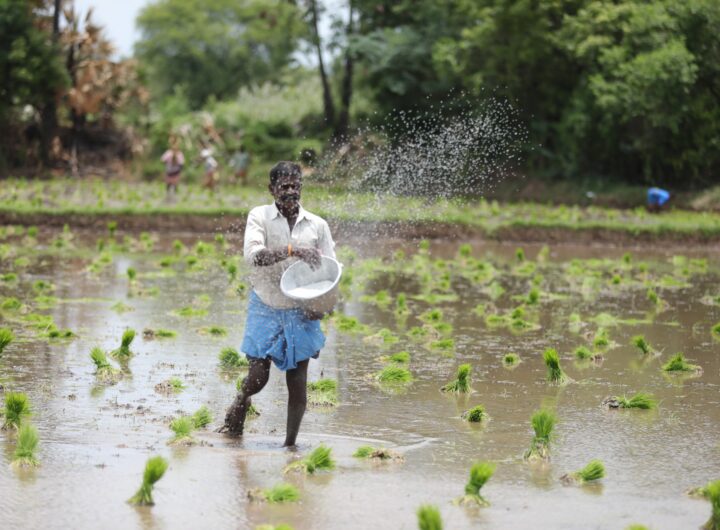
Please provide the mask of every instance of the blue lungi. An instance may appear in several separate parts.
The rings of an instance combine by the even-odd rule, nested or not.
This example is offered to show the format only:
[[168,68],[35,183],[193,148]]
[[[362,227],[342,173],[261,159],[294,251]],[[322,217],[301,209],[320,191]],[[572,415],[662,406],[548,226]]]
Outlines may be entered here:
[[647,199],[648,205],[652,205],[663,206],[670,198],[670,193],[666,190],[656,187],[652,187],[648,189],[647,195]]
[[325,337],[320,327],[320,320],[309,320],[300,308],[283,309],[275,309],[262,302],[255,292],[251,291],[249,298],[248,310],[244,335],[241,350],[249,358],[270,358],[280,370],[284,371],[296,368],[297,363],[308,359],[321,350],[325,343]]

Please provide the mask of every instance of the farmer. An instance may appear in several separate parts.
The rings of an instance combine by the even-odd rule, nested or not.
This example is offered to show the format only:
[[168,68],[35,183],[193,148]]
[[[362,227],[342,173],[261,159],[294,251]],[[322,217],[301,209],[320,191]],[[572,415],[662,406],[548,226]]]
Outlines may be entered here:
[[176,138],[170,138],[170,148],[162,155],[161,160],[165,165],[165,172],[166,194],[169,197],[177,192],[177,187],[185,160],[182,151],[178,148],[178,144]]
[[320,264],[320,255],[335,257],[333,240],[327,223],[321,218],[303,209],[300,203],[302,182],[300,165],[289,162],[279,162],[270,171],[269,190],[274,199],[274,203],[253,208],[248,217],[244,238],[244,257],[251,267],[251,281],[253,289],[250,293],[244,338],[241,349],[249,361],[249,371],[237,396],[227,412],[224,425],[219,431],[237,436],[242,435],[246,415],[252,396],[262,390],[268,380],[271,361],[286,374],[288,393],[287,431],[284,446],[294,446],[300,425],[306,408],[306,381],[309,358],[317,358],[326,338],[320,329],[319,314],[308,314],[280,291],[281,274],[296,260],[304,261],[314,268]]
[[652,187],[648,189],[647,196],[647,207],[648,211],[653,212],[658,212],[665,207],[665,206],[670,199],[670,193],[666,190],[656,187]]
[[247,184],[248,169],[250,161],[250,157],[243,144],[241,144],[238,150],[232,156],[230,160],[230,166],[234,169],[236,181],[237,179],[243,187]]
[[219,178],[217,171],[218,164],[213,155],[212,149],[209,147],[203,147],[200,152],[200,158],[203,164],[205,172],[203,183],[203,187],[209,188],[213,192]]

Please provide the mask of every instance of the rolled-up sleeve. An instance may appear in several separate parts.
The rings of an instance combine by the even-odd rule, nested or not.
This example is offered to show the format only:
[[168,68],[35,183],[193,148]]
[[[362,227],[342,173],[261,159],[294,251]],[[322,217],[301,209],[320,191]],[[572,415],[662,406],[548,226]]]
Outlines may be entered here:
[[332,258],[336,258],[335,251],[334,252],[335,245],[328,224],[323,219],[322,225],[319,231],[319,239],[318,243],[319,249],[322,255],[327,256]]
[[248,216],[244,236],[244,247],[243,252],[246,262],[251,264],[256,253],[266,248],[266,232],[262,218],[257,209],[252,209]]

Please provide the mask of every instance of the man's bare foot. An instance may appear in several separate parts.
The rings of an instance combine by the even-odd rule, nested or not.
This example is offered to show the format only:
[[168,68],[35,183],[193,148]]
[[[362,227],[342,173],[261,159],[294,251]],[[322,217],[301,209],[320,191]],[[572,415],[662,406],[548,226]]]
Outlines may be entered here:
[[215,432],[225,434],[232,437],[241,437],[243,434],[243,429],[232,429],[230,425],[224,424],[224,425],[215,430]]

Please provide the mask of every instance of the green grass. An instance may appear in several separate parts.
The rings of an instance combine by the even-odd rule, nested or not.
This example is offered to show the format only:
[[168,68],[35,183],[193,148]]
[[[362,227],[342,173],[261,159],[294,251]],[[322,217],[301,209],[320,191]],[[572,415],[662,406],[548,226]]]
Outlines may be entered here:
[[666,372],[696,372],[701,371],[701,367],[687,362],[683,354],[684,353],[679,352],[672,357],[662,366],[662,370]]
[[152,491],[155,483],[161,479],[166,471],[168,466],[168,461],[159,455],[151,458],[147,461],[143,475],[142,485],[135,495],[129,499],[129,503],[137,505],[153,505],[154,501],[152,495]]
[[332,457],[331,452],[332,449],[322,444],[314,449],[309,455],[302,459],[294,462],[286,467],[285,472],[292,471],[302,471],[308,474],[313,474],[318,471],[331,470],[335,468],[335,462]]
[[14,335],[11,329],[7,328],[0,328],[0,354],[2,354],[5,349],[14,339]]
[[464,412],[461,417],[465,420],[472,423],[479,423],[485,420],[487,416],[484,406],[478,405]]
[[443,530],[443,525],[440,513],[437,507],[430,505],[421,505],[417,511],[418,527],[419,530]]
[[16,449],[14,450],[12,465],[16,467],[34,467],[40,464],[35,456],[39,442],[39,436],[36,428],[27,422],[21,425],[18,432]]
[[23,422],[30,417],[32,413],[29,400],[26,394],[18,392],[6,392],[4,402],[5,404],[2,413],[4,418],[3,429],[19,429]]
[[192,418],[193,427],[196,429],[202,429],[208,426],[212,421],[212,414],[208,408],[208,407],[203,405],[192,415],[191,420]]
[[560,365],[559,355],[556,350],[552,348],[547,348],[543,354],[543,358],[546,365],[547,371],[546,379],[550,382],[562,385],[572,381],[563,370]]
[[448,383],[441,388],[441,392],[467,393],[471,391],[470,385],[471,383],[471,374],[472,366],[469,364],[463,364],[458,367],[456,379]]
[[557,417],[552,411],[540,409],[534,412],[531,418],[531,424],[534,434],[530,448],[525,452],[524,457],[527,460],[545,460],[549,459],[549,447],[554,435],[553,431],[557,422]]
[[270,503],[276,503],[295,502],[300,499],[299,491],[293,485],[286,483],[280,483],[268,489],[263,490],[262,494],[266,501]]

